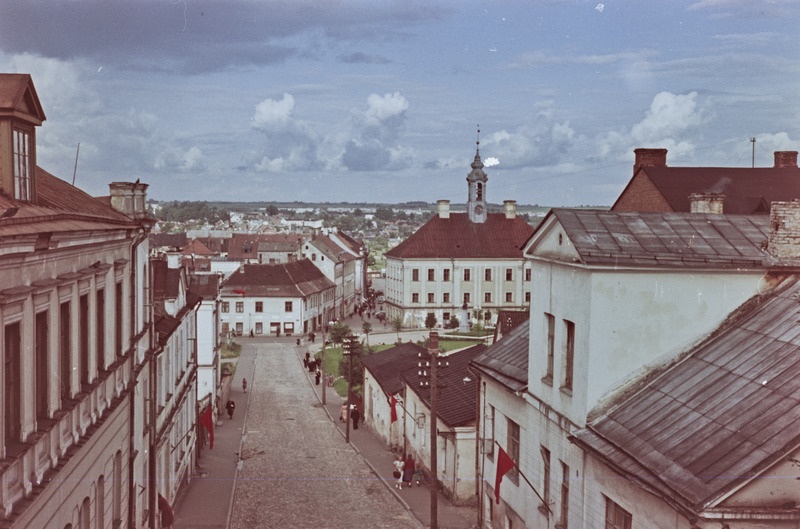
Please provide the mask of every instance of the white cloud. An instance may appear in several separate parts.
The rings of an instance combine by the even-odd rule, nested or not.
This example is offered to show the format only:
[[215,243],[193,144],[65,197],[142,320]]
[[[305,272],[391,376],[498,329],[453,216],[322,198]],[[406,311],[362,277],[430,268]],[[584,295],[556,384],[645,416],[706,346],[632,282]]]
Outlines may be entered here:
[[281,100],[267,99],[259,103],[256,107],[252,120],[252,126],[257,129],[269,128],[278,126],[283,126],[287,124],[291,118],[295,105],[295,98],[290,94],[284,93]]
[[632,140],[638,144],[662,143],[676,136],[683,136],[686,132],[703,124],[705,120],[703,114],[697,106],[697,93],[693,92],[684,95],[667,92],[660,92],[655,96],[645,117],[642,121],[632,127],[630,135]]
[[378,125],[393,117],[400,116],[409,108],[409,102],[398,92],[390,94],[388,93],[382,96],[373,93],[368,96],[367,101],[369,107],[365,114],[365,120],[368,125]]
[[494,157],[489,157],[484,160],[484,166],[487,167],[492,167],[500,164],[500,160],[498,158]]

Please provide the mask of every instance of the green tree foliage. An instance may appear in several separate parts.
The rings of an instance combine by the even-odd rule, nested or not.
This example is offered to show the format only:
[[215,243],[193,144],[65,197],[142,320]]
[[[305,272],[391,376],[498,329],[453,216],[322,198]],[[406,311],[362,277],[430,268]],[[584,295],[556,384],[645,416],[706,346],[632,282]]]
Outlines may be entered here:
[[343,343],[346,337],[352,334],[352,329],[346,324],[342,322],[335,322],[329,330],[329,336],[330,340],[334,343]]
[[362,324],[362,331],[366,336],[366,343],[368,347],[369,345],[369,334],[372,330],[372,324],[368,321],[364,321]]
[[365,353],[366,352],[363,344],[359,342],[357,338],[353,336],[353,339],[350,343],[350,348],[349,350],[350,358],[344,353],[339,364],[339,375],[346,378],[348,377],[348,367],[352,364],[352,371],[349,373],[354,384],[363,379],[363,366],[361,360]]
[[391,324],[394,330],[396,331],[397,335],[397,340],[399,343],[400,339],[400,334],[399,334],[402,329],[403,325],[403,321],[402,316],[398,315],[391,319]]
[[211,205],[207,202],[173,201],[172,202],[162,203],[157,215],[159,221],[186,222],[193,220],[205,221],[212,224],[221,221],[229,221],[229,213]]
[[375,213],[375,217],[380,220],[385,221],[391,221],[395,220],[395,214],[391,207],[377,207]]
[[432,329],[436,326],[437,322],[437,318],[436,318],[434,313],[432,312],[428,312],[425,321],[425,327],[428,329]]

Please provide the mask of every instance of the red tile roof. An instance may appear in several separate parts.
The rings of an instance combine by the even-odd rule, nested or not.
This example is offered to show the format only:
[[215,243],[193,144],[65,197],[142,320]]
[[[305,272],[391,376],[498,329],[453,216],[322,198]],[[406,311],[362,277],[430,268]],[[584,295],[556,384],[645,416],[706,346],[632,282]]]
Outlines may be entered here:
[[298,261],[276,264],[246,264],[237,269],[221,286],[220,292],[222,296],[240,296],[255,297],[303,297],[335,287],[334,283],[330,280],[308,259],[303,259]]
[[[228,249],[228,255],[229,259],[257,259],[259,251],[295,251],[299,251],[305,237],[295,234],[252,234],[234,233],[231,238]],[[276,249],[280,245],[279,250],[273,250],[266,245],[273,244]],[[261,243],[268,243],[262,247]]]
[[434,217],[421,227],[413,235],[385,254],[388,257],[401,259],[422,258],[522,258],[523,245],[535,229],[521,217],[507,218],[504,213],[489,213],[485,223],[472,223],[466,213],[450,213],[449,218]]

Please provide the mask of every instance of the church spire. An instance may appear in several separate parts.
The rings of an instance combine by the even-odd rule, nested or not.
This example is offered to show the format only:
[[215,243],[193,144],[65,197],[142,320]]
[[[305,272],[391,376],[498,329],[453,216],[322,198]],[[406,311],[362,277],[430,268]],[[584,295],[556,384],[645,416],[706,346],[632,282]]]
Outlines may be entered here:
[[483,170],[484,165],[481,159],[479,150],[480,144],[480,129],[478,124],[475,157],[471,165],[472,171],[467,175],[468,189],[467,211],[470,221],[477,223],[482,223],[486,221],[487,212],[486,199],[486,183],[488,179],[487,175]]

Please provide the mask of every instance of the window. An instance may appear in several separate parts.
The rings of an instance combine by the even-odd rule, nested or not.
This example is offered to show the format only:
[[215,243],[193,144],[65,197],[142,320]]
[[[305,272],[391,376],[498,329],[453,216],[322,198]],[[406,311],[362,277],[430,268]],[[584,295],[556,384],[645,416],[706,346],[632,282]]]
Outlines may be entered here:
[[529,292],[525,292],[525,301],[526,303],[530,303],[531,299],[531,293]]
[[495,426],[495,407],[489,404],[489,412],[488,419],[489,423],[487,427],[488,439],[487,446],[485,447],[486,455],[493,460],[494,454]]
[[532,273],[530,268],[526,269],[525,270],[525,281],[531,281],[531,275]]
[[412,293],[412,303],[419,303],[419,293]]
[[467,304],[470,303],[470,294],[469,292],[465,292],[463,295],[463,303]]
[[70,386],[71,382],[72,362],[70,356],[71,332],[70,302],[65,302],[60,304],[59,315],[59,369],[61,389],[61,400],[66,400],[71,397]]
[[512,292],[506,292],[505,295],[505,302],[508,303],[512,303],[513,301],[513,296]]
[[[520,429],[519,424],[509,419],[507,421],[507,453],[515,463],[519,464],[520,446]],[[518,484],[518,466],[516,465],[509,471],[508,475],[515,484]]]
[[255,312],[258,313],[262,313],[263,311],[263,302],[261,301],[256,301],[255,304]]
[[442,317],[444,322],[448,322],[450,319],[450,313],[448,312],[443,312],[443,313]]
[[505,280],[508,281],[513,281],[513,269],[511,268],[506,268],[505,275]]
[[89,360],[89,324],[88,320],[89,316],[88,295],[82,295],[79,299],[79,338],[80,366],[79,370],[81,383],[90,383]]
[[256,322],[255,325],[255,334],[259,335],[263,333],[263,322]]
[[470,269],[464,269],[463,274],[463,280],[466,282],[471,281],[471,273]]
[[244,302],[236,302],[235,305],[235,309],[236,313],[243,313],[244,311]]
[[546,370],[546,379],[552,384],[553,371],[554,367],[554,346],[555,324],[555,318],[553,315],[545,313],[547,342],[546,347],[547,347]]
[[605,500],[606,505],[605,522],[605,529],[631,529],[632,525],[632,515],[613,501],[606,497]]
[[21,345],[21,333],[20,322],[5,326],[4,355],[4,406],[5,446],[8,447],[10,441],[19,441],[21,430]]
[[445,269],[442,271],[443,275],[443,281],[450,281],[450,269]]
[[105,298],[105,294],[104,290],[98,290],[96,293],[96,330],[95,347],[97,370],[100,371],[105,369]]
[[427,296],[427,302],[430,303],[434,303],[435,301],[435,294],[433,293],[428,293]]
[[542,496],[545,506],[549,508],[550,500],[550,451],[543,446],[540,446],[540,450],[542,461],[542,476],[543,480],[542,487]]
[[430,281],[435,281],[435,269],[429,268],[427,271],[427,280]]
[[562,474],[560,508],[560,514],[559,525],[561,529],[568,529],[569,494],[569,467],[562,460],[561,464]]
[[222,302],[221,305],[221,312],[224,313],[229,313],[229,307],[230,303],[228,302]]
[[114,340],[114,346],[115,350],[114,355],[118,357],[123,355],[123,339],[122,335],[123,331],[123,290],[122,283],[116,283],[115,308]]
[[35,353],[34,357],[35,363],[35,409],[37,419],[47,419],[48,413],[49,377],[48,354],[48,326],[49,313],[45,311],[36,314],[35,325]]
[[575,328],[575,324],[569,320],[564,320],[565,325],[566,337],[564,353],[564,375],[562,387],[568,389],[572,389],[573,383],[574,350]]
[[235,329],[236,335],[241,336],[243,335],[243,322],[237,322],[235,326]]
[[484,277],[485,281],[492,281],[492,270],[489,268],[488,268],[484,270]]
[[317,257],[317,254],[316,253],[312,253],[311,255],[311,259],[312,261],[316,261]]
[[450,293],[443,293],[442,302],[445,303],[449,303],[450,301]]
[[485,294],[484,292],[484,302],[487,303],[491,303],[492,301],[492,296],[490,292],[486,292]]
[[412,281],[419,281],[419,269],[414,268],[413,270],[412,268]]
[[285,312],[292,312],[293,310],[293,302],[291,301],[286,301],[284,305],[285,305],[285,309],[284,307]]
[[31,179],[32,175],[31,164],[31,159],[30,134],[24,130],[13,129],[13,156],[14,198],[20,200],[27,201],[31,199]]

